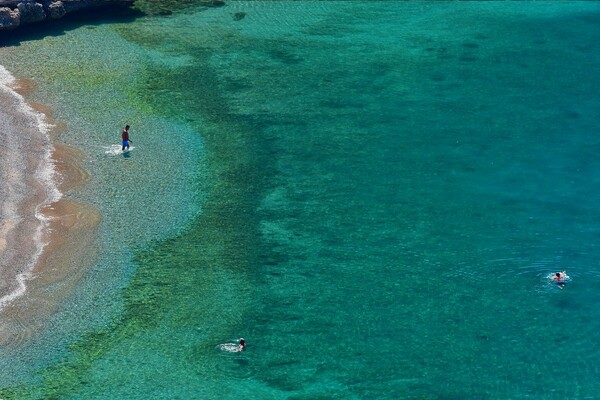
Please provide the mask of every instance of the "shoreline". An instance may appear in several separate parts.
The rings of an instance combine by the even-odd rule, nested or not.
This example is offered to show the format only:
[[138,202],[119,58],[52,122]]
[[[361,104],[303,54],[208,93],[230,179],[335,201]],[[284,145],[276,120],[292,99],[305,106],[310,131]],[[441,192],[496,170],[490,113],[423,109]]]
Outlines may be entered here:
[[[46,160],[49,164],[49,170],[42,171],[41,176],[52,181],[46,188],[37,173],[37,195],[22,204],[24,210],[33,210],[38,223],[37,253],[28,269],[19,273],[15,278],[21,286],[0,301],[0,346],[16,346],[22,344],[33,335],[75,290],[79,281],[96,259],[97,249],[97,228],[101,219],[100,212],[95,208],[69,199],[64,196],[89,182],[90,176],[82,167],[83,152],[59,142],[60,134],[66,129],[66,125],[52,119],[52,110],[49,106],[27,101],[27,97],[35,88],[33,82],[16,78],[9,86],[20,96],[33,113],[38,114],[48,128],[45,133],[50,144]],[[10,247],[13,239],[18,240],[18,235],[0,237],[0,252]],[[8,221],[3,230],[15,228],[15,221]],[[38,167],[44,168],[44,160]],[[53,190],[57,192],[48,194]]]

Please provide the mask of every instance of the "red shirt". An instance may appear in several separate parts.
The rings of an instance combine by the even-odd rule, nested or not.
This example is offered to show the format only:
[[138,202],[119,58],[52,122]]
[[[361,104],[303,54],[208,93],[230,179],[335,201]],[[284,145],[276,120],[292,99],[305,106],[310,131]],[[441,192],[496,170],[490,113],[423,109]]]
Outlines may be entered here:
[[128,132],[127,130],[123,130],[122,135],[122,140],[126,140],[129,141]]

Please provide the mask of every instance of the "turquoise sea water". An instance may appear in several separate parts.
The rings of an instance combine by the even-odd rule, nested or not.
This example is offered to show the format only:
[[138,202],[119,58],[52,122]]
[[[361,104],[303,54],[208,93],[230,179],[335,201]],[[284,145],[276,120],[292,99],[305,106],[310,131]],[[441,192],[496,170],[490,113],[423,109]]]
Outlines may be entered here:
[[[194,7],[166,16],[141,16],[128,21],[69,22],[6,45],[0,63],[17,76],[33,79],[38,89],[30,98],[50,105],[68,128],[60,140],[84,149],[92,181],[71,197],[95,205],[103,214],[100,235],[101,254],[75,294],[32,340],[1,349],[3,398],[383,399],[556,399],[597,397],[600,266],[598,259],[600,176],[598,127],[600,122],[600,5],[581,2],[252,2],[238,1],[213,10]],[[131,124],[134,150],[126,157],[105,154],[125,123]],[[547,275],[565,268],[574,280],[562,291],[548,283]],[[216,347],[242,336],[249,342],[246,353],[225,353]]]

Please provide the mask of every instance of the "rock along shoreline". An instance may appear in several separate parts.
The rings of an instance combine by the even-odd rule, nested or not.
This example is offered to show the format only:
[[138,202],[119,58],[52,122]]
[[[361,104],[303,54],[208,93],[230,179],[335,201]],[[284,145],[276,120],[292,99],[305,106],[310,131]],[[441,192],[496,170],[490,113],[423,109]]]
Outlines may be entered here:
[[36,1],[32,0],[0,0],[0,31],[4,31],[13,30],[21,26],[43,21],[48,20],[59,19],[72,12],[93,8],[109,6],[127,7],[133,4],[135,0],[40,0]]

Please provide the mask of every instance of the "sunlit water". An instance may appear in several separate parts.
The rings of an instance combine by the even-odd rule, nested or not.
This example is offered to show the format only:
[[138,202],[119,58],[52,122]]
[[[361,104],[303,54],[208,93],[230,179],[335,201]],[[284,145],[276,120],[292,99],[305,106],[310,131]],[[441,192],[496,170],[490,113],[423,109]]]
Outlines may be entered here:
[[[36,100],[50,104],[69,129],[60,139],[83,149],[94,180],[73,197],[95,205],[102,212],[101,255],[73,299],[47,324],[53,329],[23,349],[3,349],[6,395],[18,398],[357,398],[423,399],[594,398],[600,390],[597,379],[600,266],[598,262],[600,179],[599,161],[600,7],[596,3],[405,2],[239,2],[215,9],[192,8],[169,16],[141,17],[129,22],[69,24],[62,34],[20,41],[20,46],[7,48],[1,63],[13,73],[37,81]],[[126,155],[108,153],[125,123],[131,124],[134,149]],[[233,342],[242,335],[249,342],[246,352],[221,351],[219,345]],[[566,269],[571,278],[563,290],[552,284],[548,274]]]

